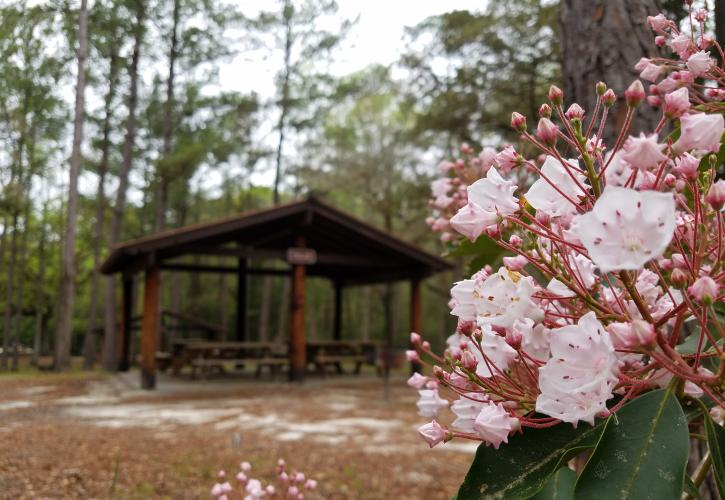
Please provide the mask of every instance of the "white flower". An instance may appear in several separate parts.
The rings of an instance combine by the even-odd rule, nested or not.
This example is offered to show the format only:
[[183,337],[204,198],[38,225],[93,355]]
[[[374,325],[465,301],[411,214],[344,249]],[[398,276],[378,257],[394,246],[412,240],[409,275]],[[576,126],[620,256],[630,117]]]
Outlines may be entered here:
[[475,280],[471,279],[467,279],[456,282],[451,291],[453,306],[451,314],[456,316],[463,321],[474,321],[476,318],[476,309],[474,303],[474,292]]
[[517,198],[512,195],[517,189],[516,184],[503,178],[493,166],[488,170],[486,178],[478,180],[468,187],[468,200],[474,202],[486,211],[492,212],[496,212],[503,215],[510,215],[517,211],[519,207]]
[[436,417],[440,410],[448,406],[448,401],[440,397],[437,389],[422,389],[418,391],[420,398],[417,404],[418,409],[421,416],[432,418]]
[[502,442],[507,443],[509,434],[520,427],[518,419],[511,417],[509,413],[504,409],[501,403],[496,404],[491,402],[485,404],[476,418],[474,424],[474,428],[477,434],[486,442],[493,445],[497,450]]
[[572,297],[576,296],[576,293],[556,278],[552,278],[547,286],[547,290],[553,294],[563,298]]
[[470,202],[458,211],[450,220],[450,224],[452,228],[472,241],[476,240],[488,226],[495,225],[498,221],[499,217],[495,212],[486,210],[474,202]]
[[[571,202],[578,203],[580,197],[586,195],[579,187],[562,163],[552,156],[547,156],[541,169],[542,175],[530,188],[525,195],[526,201],[537,210],[554,217],[567,215],[575,212],[577,207]],[[566,161],[573,176],[578,180],[580,184],[586,187],[585,177],[578,167],[577,159],[570,159]],[[551,185],[556,185],[559,191]]]
[[480,377],[488,378],[500,375],[500,371],[505,371],[517,356],[516,351],[506,342],[505,338],[497,334],[491,330],[490,325],[483,325],[482,330],[483,335],[481,342],[481,348],[487,359],[485,360],[477,348],[471,346],[470,350],[475,354],[478,361],[476,372]]
[[516,272],[509,271],[505,267],[501,267],[498,272],[488,277],[481,285],[474,288],[474,299],[477,315],[477,323],[482,326],[488,324],[506,328],[510,328],[516,319],[530,318],[539,322],[543,317],[543,312],[532,300],[532,296],[536,290],[533,278],[523,276]]
[[695,150],[711,152],[715,153],[719,151],[723,132],[725,132],[725,121],[722,114],[691,113],[683,115],[680,119],[681,127],[681,133],[680,137],[673,145],[673,149],[679,152]]
[[641,269],[646,262],[662,255],[672,239],[675,227],[675,201],[671,193],[660,193],[652,191],[639,192],[628,188],[608,186],[595,204],[592,211],[575,217],[572,222],[572,230],[578,237],[586,248],[592,261],[603,272]]
[[709,55],[706,51],[698,51],[691,55],[687,60],[686,65],[688,69],[695,78],[701,76],[709,70],[712,64],[712,60]]
[[[632,166],[624,160],[622,158],[622,151],[618,151],[610,161],[611,153],[608,153],[606,159],[609,163],[604,173],[605,178],[608,186],[624,186],[630,178],[634,170]],[[642,176],[638,176],[635,180],[634,188],[639,187],[642,181]]]
[[474,392],[470,392],[465,394],[451,404],[451,410],[457,417],[451,425],[455,429],[461,432],[469,433],[473,433],[475,420],[481,410],[487,403],[489,399],[485,394]]
[[413,388],[418,389],[422,389],[424,385],[428,382],[429,378],[416,372],[407,380],[407,385]]
[[596,415],[606,411],[606,401],[612,397],[612,388],[616,378],[614,372],[617,362],[615,351],[608,333],[597,319],[592,311],[579,319],[577,325],[568,325],[551,331],[550,340],[551,357],[547,363],[539,369],[539,387],[541,392],[536,402],[536,411],[573,424],[581,420],[593,424]]
[[540,361],[545,361],[549,358],[550,352],[549,343],[550,330],[541,324],[535,325],[532,320],[528,318],[522,321],[518,320],[515,323],[513,328],[522,334],[522,341],[521,346],[523,351],[530,356]]
[[663,161],[669,158],[661,152],[667,147],[657,142],[657,134],[652,134],[647,136],[642,132],[639,137],[630,136],[625,143],[623,147],[624,151],[620,157],[631,165],[642,170],[654,169]]

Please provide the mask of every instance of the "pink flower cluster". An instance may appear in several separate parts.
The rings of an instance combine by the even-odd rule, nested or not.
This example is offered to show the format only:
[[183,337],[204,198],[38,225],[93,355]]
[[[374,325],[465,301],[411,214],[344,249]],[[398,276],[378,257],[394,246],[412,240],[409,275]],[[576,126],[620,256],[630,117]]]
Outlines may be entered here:
[[306,491],[308,495],[317,489],[317,481],[306,477],[304,473],[300,472],[288,473],[285,468],[286,464],[283,459],[279,459],[276,466],[277,481],[276,485],[272,483],[265,485],[260,480],[249,477],[252,468],[250,462],[240,462],[240,469],[235,478],[238,485],[235,489],[226,478],[226,474],[223,470],[218,473],[219,482],[214,485],[211,491],[211,495],[218,500],[226,500],[237,497],[246,500],[259,500],[264,498],[284,500],[304,500]]
[[[498,270],[487,267],[452,286],[450,306],[459,323],[443,355],[438,355],[414,332],[409,359],[431,364],[431,377],[415,373],[407,383],[419,392],[418,413],[432,420],[418,430],[430,446],[455,438],[480,440],[497,448],[514,433],[561,424],[593,423],[645,392],[672,384],[682,396],[707,396],[724,409],[725,359],[721,341],[725,333],[716,309],[725,303],[723,267],[725,180],[717,180],[725,122],[718,102],[725,94],[725,72],[707,52],[720,47],[704,34],[705,14],[695,13],[702,34],[683,35],[662,15],[649,18],[659,45],[671,47],[680,60],[644,60],[637,64],[643,79],[663,80],[649,91],[664,102],[660,123],[649,134],[629,135],[635,108],[647,98],[642,82],[636,81],[624,92],[624,119],[614,144],[606,145],[601,139],[617,96],[601,82],[596,86],[597,100],[591,113],[575,104],[564,110],[562,90],[552,87],[535,131],[528,131],[525,117],[514,112],[511,125],[539,155],[532,161],[508,145],[500,153],[489,152],[475,165],[480,178],[455,181],[456,164],[446,167],[445,185],[455,186],[457,198],[433,203],[444,220],[434,230],[456,231],[470,240],[488,236],[509,253]],[[466,172],[476,157],[466,146],[460,172]],[[448,408],[455,418],[446,426],[438,415]]]

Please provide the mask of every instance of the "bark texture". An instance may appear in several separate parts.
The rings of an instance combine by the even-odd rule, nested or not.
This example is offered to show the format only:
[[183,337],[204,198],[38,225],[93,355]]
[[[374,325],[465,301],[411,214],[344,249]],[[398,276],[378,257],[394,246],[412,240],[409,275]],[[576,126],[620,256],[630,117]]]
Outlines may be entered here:
[[[560,0],[559,21],[561,32],[562,73],[566,105],[577,102],[588,112],[593,111],[596,98],[595,85],[602,80],[619,96],[619,105],[614,108],[608,129],[604,136],[604,142],[611,147],[617,134],[617,126],[622,124],[626,109],[623,99],[623,92],[638,75],[633,67],[641,57],[652,57],[656,55],[654,36],[646,22],[648,15],[655,15],[659,10],[656,0]],[[633,124],[632,132],[655,128],[659,117],[658,113],[645,104],[639,108]]]
[[78,180],[82,161],[81,152],[81,145],[83,136],[84,114],[84,95],[86,78],[85,69],[87,50],[87,29],[88,17],[87,0],[81,0],[79,19],[77,68],[73,144],[70,165],[68,192],[67,221],[63,250],[59,300],[59,310],[55,344],[55,370],[62,370],[70,367],[72,323],[75,293],[76,265],[76,258],[75,254],[78,210]]

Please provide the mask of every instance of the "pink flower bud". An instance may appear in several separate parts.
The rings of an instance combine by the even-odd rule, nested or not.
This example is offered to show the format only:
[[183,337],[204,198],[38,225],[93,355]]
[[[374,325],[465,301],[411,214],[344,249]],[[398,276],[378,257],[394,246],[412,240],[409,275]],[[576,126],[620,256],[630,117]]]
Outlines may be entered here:
[[718,297],[719,289],[717,282],[708,276],[702,276],[695,281],[688,289],[691,296],[705,304],[710,305],[714,299]]
[[275,495],[276,491],[275,487],[272,485],[267,485],[265,489],[266,493],[271,496]]
[[671,257],[672,264],[674,268],[683,269],[688,269],[687,262],[682,254],[678,253],[673,253]]
[[666,39],[664,36],[660,35],[659,35],[655,37],[655,44],[656,46],[661,48],[665,46],[666,44]]
[[661,13],[656,16],[648,16],[647,21],[653,31],[661,31],[667,26],[669,22],[665,16]]
[[280,458],[277,462],[277,467],[282,468],[284,468],[286,464],[285,460]]
[[432,420],[431,422],[420,427],[418,430],[419,435],[428,443],[431,448],[444,441],[446,434],[445,430],[436,420]]
[[475,321],[471,321],[459,320],[457,327],[457,331],[462,334],[467,336],[471,334],[474,329],[475,329],[476,325]]
[[671,188],[675,186],[676,181],[676,177],[670,173],[666,174],[663,180],[664,185],[669,188]]
[[408,379],[407,384],[410,387],[416,389],[422,389],[428,381],[429,379],[421,374],[416,372]]
[[648,104],[654,108],[658,108],[661,106],[662,102],[661,98],[659,96],[655,95],[648,95],[646,101],[647,99]]
[[509,244],[517,248],[521,246],[523,242],[522,238],[515,234],[513,234],[509,239]]
[[606,92],[607,88],[606,84],[601,81],[596,84],[595,89],[598,96],[601,96]]
[[656,339],[656,333],[653,325],[647,321],[639,320],[634,320],[632,323],[632,337],[630,343],[630,347],[650,347],[654,346]]
[[563,99],[563,91],[555,85],[551,85],[548,93],[548,97],[551,102],[556,106],[562,105]]
[[481,330],[477,328],[477,329],[474,330],[471,335],[476,341],[480,343],[483,337],[483,334]]
[[679,193],[680,193],[684,190],[686,186],[686,182],[684,180],[680,179],[678,179],[675,184],[675,190]]
[[410,342],[412,345],[416,345],[420,344],[421,340],[421,336],[417,333],[413,332],[411,332],[410,337]]
[[438,388],[438,382],[434,380],[429,380],[425,383],[424,387],[427,389],[434,390]]
[[462,144],[461,142],[460,149],[461,153],[465,155],[473,152],[473,150],[469,144],[465,142],[463,142]]
[[528,259],[524,256],[518,255],[511,257],[504,257],[503,260],[504,265],[508,270],[513,271],[519,271],[523,269],[528,262]]
[[466,350],[461,357],[461,363],[463,367],[471,371],[475,371],[478,364],[478,361],[475,356],[471,351]]
[[605,107],[609,108],[615,104],[617,99],[616,95],[612,89],[608,89],[602,96],[602,101]]
[[698,169],[700,160],[689,153],[685,153],[675,161],[675,166],[674,170],[679,174],[686,179],[693,180],[697,178],[698,174]]
[[296,497],[299,493],[299,489],[295,486],[290,486],[288,490],[288,494],[291,496]]
[[434,365],[433,368],[433,374],[439,379],[443,378],[446,373],[439,365]]
[[317,481],[312,479],[308,479],[305,483],[304,487],[309,490],[315,490],[317,487]]
[[721,179],[716,182],[712,184],[705,197],[705,201],[709,204],[716,210],[721,210],[725,204],[725,180]]
[[629,107],[636,107],[644,100],[646,95],[643,85],[640,80],[634,80],[630,85],[625,92],[625,99]]
[[670,271],[674,269],[674,265],[671,259],[661,258],[658,262],[659,266],[665,271]]
[[303,483],[305,481],[305,477],[304,473],[300,472],[297,472],[295,476],[295,481],[299,483]]
[[430,343],[427,341],[423,341],[421,345],[422,350],[425,351],[430,351],[431,347]]
[[675,288],[684,288],[687,284],[689,280],[689,275],[683,270],[679,268],[675,268],[672,272],[670,276],[670,280],[672,284]]
[[279,474],[279,480],[283,483],[285,483],[289,481],[289,477],[287,473],[283,471]]
[[556,143],[558,132],[558,128],[552,121],[547,118],[541,118],[539,121],[536,132],[537,137],[538,137],[545,143],[550,146],[552,146]]
[[571,120],[573,119],[577,119],[581,120],[584,117],[585,113],[584,109],[576,103],[573,103],[567,110],[565,114],[566,117]]
[[511,118],[511,127],[516,130],[523,133],[526,129],[526,120],[525,116],[517,112],[513,112]]
[[240,472],[236,475],[236,479],[241,483],[243,483],[247,481],[247,476],[242,472]]
[[538,111],[538,115],[543,118],[550,118],[552,114],[552,110],[550,106],[548,104],[544,103],[539,107]]
[[407,350],[406,353],[406,357],[409,362],[420,362],[420,357],[417,351],[413,350]]
[[665,95],[664,102],[664,113],[670,118],[678,118],[690,110],[690,102],[688,90],[685,86],[679,89]]

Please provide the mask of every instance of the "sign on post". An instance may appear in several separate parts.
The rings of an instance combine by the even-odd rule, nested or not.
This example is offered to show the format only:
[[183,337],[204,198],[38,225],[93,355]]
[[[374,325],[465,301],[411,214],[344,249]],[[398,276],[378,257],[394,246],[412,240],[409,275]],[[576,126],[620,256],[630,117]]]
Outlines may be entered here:
[[291,247],[286,250],[286,261],[292,265],[314,265],[317,261],[317,252],[313,249],[297,247]]

